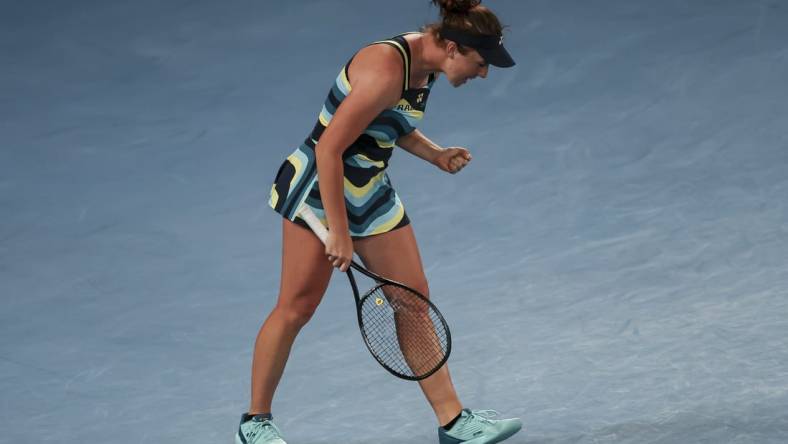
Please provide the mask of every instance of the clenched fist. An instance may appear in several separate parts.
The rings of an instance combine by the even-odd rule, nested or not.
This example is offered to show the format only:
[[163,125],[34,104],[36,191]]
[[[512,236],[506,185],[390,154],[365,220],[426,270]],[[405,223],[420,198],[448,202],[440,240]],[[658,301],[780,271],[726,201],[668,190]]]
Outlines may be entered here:
[[442,150],[436,157],[433,163],[439,168],[444,171],[454,174],[461,170],[471,161],[472,157],[470,153],[467,149],[460,147],[449,147]]

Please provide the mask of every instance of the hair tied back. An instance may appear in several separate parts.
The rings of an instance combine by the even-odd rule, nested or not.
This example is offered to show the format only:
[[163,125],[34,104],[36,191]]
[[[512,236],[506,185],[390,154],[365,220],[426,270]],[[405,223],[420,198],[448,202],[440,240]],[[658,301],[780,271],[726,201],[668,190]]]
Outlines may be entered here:
[[433,4],[440,8],[441,12],[441,16],[445,17],[450,14],[466,14],[473,8],[477,6],[481,3],[481,0],[431,0]]

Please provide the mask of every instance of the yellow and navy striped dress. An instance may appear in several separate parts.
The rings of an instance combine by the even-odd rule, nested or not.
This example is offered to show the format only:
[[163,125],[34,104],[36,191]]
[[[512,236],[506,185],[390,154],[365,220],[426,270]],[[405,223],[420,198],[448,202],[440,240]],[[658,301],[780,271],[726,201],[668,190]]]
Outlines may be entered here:
[[[411,89],[409,83],[411,55],[408,43],[403,34],[392,38],[372,43],[389,45],[397,48],[404,61],[404,78],[402,95],[397,105],[380,113],[343,154],[344,172],[344,195],[350,232],[351,236],[360,237],[384,233],[406,225],[409,221],[402,203],[396,193],[386,172],[387,166],[397,139],[413,131],[423,115],[430,90],[435,81],[435,76],[431,74],[426,87]],[[311,134],[281,165],[271,189],[269,205],[287,219],[305,225],[295,213],[302,203],[307,204],[326,225],[326,218],[321,200],[315,155],[315,148],[323,132],[329,124],[335,112],[351,89],[347,74],[352,58],[339,74],[325,101],[317,122]]]

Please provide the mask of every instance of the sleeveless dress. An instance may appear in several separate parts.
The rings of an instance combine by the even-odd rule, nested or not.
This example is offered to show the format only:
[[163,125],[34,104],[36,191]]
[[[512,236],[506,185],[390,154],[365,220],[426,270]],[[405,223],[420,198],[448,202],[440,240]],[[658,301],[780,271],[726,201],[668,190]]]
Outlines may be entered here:
[[[372,43],[389,45],[397,49],[403,59],[404,71],[403,91],[400,100],[395,106],[380,113],[342,155],[344,171],[344,196],[350,234],[354,237],[363,237],[387,232],[410,224],[403,205],[392,185],[386,170],[397,139],[413,131],[423,116],[430,91],[436,77],[431,73],[426,87],[411,89],[409,83],[411,56],[409,45],[404,37],[408,33]],[[352,57],[340,72],[324,103],[316,124],[310,135],[280,166],[270,192],[269,205],[284,217],[302,225],[307,226],[295,213],[301,204],[309,206],[325,226],[327,222],[321,199],[315,154],[315,148],[323,132],[329,124],[335,112],[351,89],[347,74]]]

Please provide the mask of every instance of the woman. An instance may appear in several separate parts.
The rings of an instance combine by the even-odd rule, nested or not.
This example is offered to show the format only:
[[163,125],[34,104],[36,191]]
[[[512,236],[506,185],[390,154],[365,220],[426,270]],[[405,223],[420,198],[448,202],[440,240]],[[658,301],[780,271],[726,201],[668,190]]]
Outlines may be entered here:
[[[429,292],[414,234],[402,204],[384,170],[396,145],[452,174],[459,172],[472,160],[469,151],[459,147],[441,148],[414,128],[424,113],[429,92],[440,72],[455,88],[476,77],[486,78],[489,64],[502,67],[515,65],[502,43],[502,26],[494,14],[475,0],[433,0],[441,9],[442,21],[425,27],[421,33],[410,33],[374,43],[360,50],[340,72],[309,138],[282,163],[271,191],[270,205],[283,216],[283,262],[279,301],[262,326],[256,340],[252,373],[252,397],[249,412],[244,414],[235,439],[238,444],[281,444],[285,442],[271,415],[271,403],[295,337],[315,311],[327,287],[334,267],[346,272],[355,251],[369,270],[405,284],[427,296]],[[464,410],[453,387],[447,365],[419,384],[437,416],[439,443],[498,443],[521,429],[520,419],[493,420],[483,411]],[[325,246],[295,213],[301,204],[308,205],[330,229]]]

